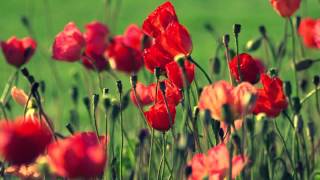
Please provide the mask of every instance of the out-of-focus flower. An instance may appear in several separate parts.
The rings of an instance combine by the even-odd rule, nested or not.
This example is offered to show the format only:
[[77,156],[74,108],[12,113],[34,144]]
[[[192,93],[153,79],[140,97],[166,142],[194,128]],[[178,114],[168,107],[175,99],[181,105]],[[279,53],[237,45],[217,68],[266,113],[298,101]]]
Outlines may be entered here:
[[154,69],[157,67],[158,67],[163,71],[165,71],[165,66],[169,63],[173,61],[173,57],[172,57],[164,50],[159,46],[160,45],[156,43],[150,47],[145,49],[143,53],[144,62],[146,69],[152,73],[154,73]]
[[53,54],[53,59],[64,61],[72,62],[77,61],[80,59],[83,49],[84,51],[85,45],[85,40],[82,34],[75,24],[76,23],[70,22],[64,27],[64,30],[58,34],[55,38],[55,40],[52,48]]
[[280,16],[285,17],[289,17],[293,15],[299,8],[300,6],[301,0],[269,0],[274,9]]
[[[153,101],[152,89],[151,86],[146,86],[143,84],[139,82],[137,82],[136,87],[136,95],[138,99],[141,106],[143,106],[151,104]],[[130,93],[130,97],[133,103],[137,106],[138,104],[137,99],[136,99],[134,94],[134,90],[132,89]]]
[[[188,164],[192,169],[191,175],[189,175],[188,180],[201,180],[207,178],[211,180],[219,180],[224,179],[228,177],[228,172],[230,167],[229,164],[229,158],[230,160],[229,152],[226,145],[222,143],[210,149],[207,154],[198,154],[194,155],[192,159]],[[244,155],[236,155],[238,156],[233,156],[232,161],[232,179],[235,179],[241,172],[245,166],[248,162],[248,157]]]
[[105,59],[103,54],[106,49],[108,45],[108,41],[109,33],[108,27],[101,23],[97,21],[92,21],[94,22],[89,23],[85,26],[86,30],[84,34],[84,36],[86,44],[85,50],[81,56],[81,59],[83,64],[86,68],[95,70],[100,71],[105,70],[108,64],[107,60]]
[[306,46],[310,48],[315,48],[317,47],[315,35],[315,27],[317,20],[313,19],[309,17],[302,19],[300,24],[299,27],[298,32],[299,34],[302,38],[305,45]]
[[238,71],[238,58],[239,60],[240,70],[243,82],[244,81],[246,81],[252,83],[250,84],[254,84],[258,82],[259,80],[260,74],[264,72],[265,69],[261,61],[250,56],[249,54],[244,53],[237,56],[236,56],[229,62],[229,66],[231,71],[231,73],[235,79],[239,82],[240,82],[240,75]]
[[22,106],[25,106],[26,105],[28,100],[28,96],[26,94],[23,90],[18,88],[14,86],[13,86],[11,90],[11,95],[14,101]]
[[46,123],[37,119],[36,117],[31,117],[28,116],[24,117],[20,117],[13,121],[6,121],[2,120],[0,124],[0,153],[4,160],[14,165],[30,164],[40,155],[45,152],[46,148],[50,143],[52,139],[52,134]]
[[172,126],[173,126],[176,112],[175,105],[174,105],[170,103],[169,102],[168,107],[170,114],[168,112],[165,103],[157,103],[151,107],[150,108],[148,111],[144,112],[144,114],[146,118],[149,125],[153,128],[162,132],[168,131]]
[[143,24],[143,29],[144,33],[150,36],[155,38],[165,31],[167,27],[171,22],[175,22],[178,21],[177,18],[175,10],[172,4],[168,1],[161,5],[149,15]]
[[106,164],[107,159],[106,155],[105,144],[107,143],[105,138],[99,140],[94,132],[84,132],[82,133],[77,133],[65,139],[52,143],[48,148],[48,161],[50,166],[55,173],[63,177],[70,178],[89,178],[101,176],[103,172]]
[[156,39],[156,40],[165,51],[173,57],[177,56],[183,54],[181,55],[187,56],[191,54],[192,50],[192,41],[190,36],[189,33],[186,28],[177,22],[172,22],[174,23],[169,24],[164,33]]
[[243,115],[247,113],[251,112],[252,105],[254,104],[251,97],[257,94],[256,88],[249,83],[245,82],[240,83],[236,88],[232,87],[232,85],[227,82],[222,80],[215,83],[211,85],[205,86],[200,96],[198,105],[199,109],[204,110],[208,109],[211,113],[211,117],[216,120],[224,121],[223,116],[222,109],[223,105],[227,104],[231,111],[233,120],[239,119]]
[[1,48],[7,62],[8,63],[18,68],[27,63],[35,52],[37,45],[36,41],[29,37],[26,37],[22,39],[19,39],[14,36],[5,41],[1,41]]
[[107,57],[111,67],[111,68],[124,72],[131,74],[130,73],[138,72],[143,65],[143,61],[142,52],[138,50],[125,45],[123,41],[124,39],[125,38],[118,36],[120,37],[115,37],[111,42],[109,47],[105,53],[105,57]]
[[320,48],[320,19],[318,20],[317,21],[317,22],[315,26],[315,35],[314,33],[316,44],[317,44],[317,48]]
[[[168,103],[172,104],[177,105],[181,102],[182,98],[182,94],[179,88],[169,80],[167,79],[168,80],[164,80],[166,89],[165,90],[165,98]],[[158,91],[156,94],[156,83],[154,83],[150,85],[151,90],[153,99],[153,101],[160,103],[165,103],[165,101],[163,95],[159,86],[158,87]]]
[[130,24],[126,29],[123,36],[123,42],[125,45],[129,47],[137,50],[140,51],[143,49],[142,44],[143,46],[143,41],[144,35],[141,29],[135,24]]
[[41,175],[40,171],[39,173],[38,164],[34,163],[32,164],[16,166],[10,166],[6,168],[4,173],[10,175],[12,175],[18,177],[23,180],[40,180],[44,179],[43,175]]
[[[166,65],[166,71],[168,78],[169,79],[178,87],[181,89],[184,87],[184,76],[181,68],[177,62],[176,61],[172,61]],[[184,65],[186,77],[185,77],[188,83],[191,84],[194,79],[195,73],[195,65],[186,60],[184,61]]]
[[265,74],[261,74],[261,83],[264,87],[258,90],[256,104],[253,111],[256,114],[260,113],[264,113],[268,116],[271,117],[275,117],[279,115],[283,110],[287,108],[288,104],[288,102],[283,90],[283,84],[281,80],[277,77],[271,77]]

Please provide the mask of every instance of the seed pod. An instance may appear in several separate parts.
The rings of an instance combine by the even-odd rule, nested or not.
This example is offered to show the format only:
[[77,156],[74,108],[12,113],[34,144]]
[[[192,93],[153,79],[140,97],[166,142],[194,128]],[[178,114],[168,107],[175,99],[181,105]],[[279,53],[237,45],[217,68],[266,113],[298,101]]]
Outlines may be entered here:
[[236,37],[237,35],[238,37],[238,35],[241,31],[241,25],[239,24],[234,24],[233,27],[233,31]]
[[218,57],[214,57],[213,59],[212,68],[214,74],[219,74],[220,73],[221,65],[220,59]]
[[313,82],[315,86],[318,86],[320,82],[320,76],[319,75],[315,75],[313,78]]
[[262,26],[259,26],[259,31],[263,37],[266,37],[266,29],[264,25],[260,25]]
[[225,34],[223,37],[223,43],[225,47],[229,47],[229,44],[230,38],[229,34]]

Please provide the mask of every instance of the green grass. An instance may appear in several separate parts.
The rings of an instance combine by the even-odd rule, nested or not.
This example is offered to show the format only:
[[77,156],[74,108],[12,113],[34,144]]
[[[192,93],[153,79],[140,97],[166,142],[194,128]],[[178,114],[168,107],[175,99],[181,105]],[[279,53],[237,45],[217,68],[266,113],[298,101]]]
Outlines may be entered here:
[[[81,101],[82,98],[88,95],[87,90],[90,89],[90,94],[99,93],[96,73],[86,71],[80,63],[68,63],[58,62],[51,59],[51,48],[55,35],[63,29],[64,25],[71,21],[75,21],[79,28],[83,30],[86,23],[96,20],[106,22],[114,34],[121,34],[129,23],[134,23],[141,25],[146,16],[164,1],[146,0],[122,0],[122,5],[116,23],[110,23],[105,16],[106,12],[104,0],[3,0],[0,4],[0,11],[2,16],[0,20],[0,40],[5,40],[14,35],[21,38],[30,34],[21,23],[20,18],[26,15],[30,20],[33,31],[39,47],[35,55],[26,66],[37,80],[43,80],[46,84],[46,91],[43,97],[45,110],[55,123],[57,131],[67,134],[65,126],[70,119],[68,112],[76,107],[79,111],[80,130],[87,130],[91,129],[87,112]],[[186,26],[192,36],[194,49],[192,55],[199,63],[209,71],[209,60],[213,55],[217,44],[214,39],[204,28],[204,23],[211,23],[216,31],[221,36],[226,33],[232,34],[232,27],[234,23],[242,23],[242,30],[240,36],[240,44],[242,48],[248,40],[259,36],[258,26],[262,25],[266,26],[268,34],[275,43],[279,43],[283,35],[285,20],[276,14],[267,0],[175,0],[174,3],[180,22]],[[143,122],[137,109],[131,103],[124,113],[124,127],[129,134],[130,139],[135,140]],[[319,13],[320,4],[315,0],[303,0],[302,7],[297,15],[317,17]],[[0,93],[4,87],[9,77],[15,70],[5,62],[3,55],[0,55]],[[279,76],[284,80],[293,81],[293,77],[289,55],[283,61],[283,68]],[[74,108],[70,95],[70,90],[73,85],[78,86],[80,91],[80,104]],[[110,88],[113,96],[117,97],[115,81],[104,73],[103,78],[104,87]],[[303,110],[306,118],[314,118],[315,113],[314,102],[310,102]],[[319,63],[308,72],[300,73],[298,77],[311,79],[312,75],[319,74]],[[263,48],[252,54],[260,58],[267,64],[272,60],[266,58],[266,54]],[[124,91],[130,90],[129,75],[117,74],[124,83]],[[12,118],[23,113],[23,108],[12,104],[14,111],[10,114]],[[28,91],[29,86],[26,80],[20,75],[18,86]],[[176,125],[179,129],[182,125],[179,121],[183,113],[179,105],[177,109]],[[198,71],[196,76],[202,86],[207,83],[202,74]],[[308,54],[319,59],[319,51],[309,49]],[[126,152],[125,158],[132,160],[135,156]],[[227,75],[215,77],[213,79],[228,79]],[[289,126],[283,121],[278,123],[282,128]],[[75,79],[75,73],[81,76],[80,82]],[[223,71],[227,72],[224,61],[222,63]],[[103,121],[103,114],[99,114],[99,120]],[[101,123],[100,132],[101,132],[105,123]],[[139,76],[144,82],[141,72]],[[309,85],[308,90],[314,87]],[[120,136],[118,131],[115,136]],[[288,43],[288,49],[292,48]]]

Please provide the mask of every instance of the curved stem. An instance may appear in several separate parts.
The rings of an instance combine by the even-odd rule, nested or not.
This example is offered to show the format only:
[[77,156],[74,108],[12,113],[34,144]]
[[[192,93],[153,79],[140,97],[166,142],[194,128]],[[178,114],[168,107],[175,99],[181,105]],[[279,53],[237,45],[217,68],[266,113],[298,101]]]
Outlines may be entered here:
[[149,156],[148,169],[148,178],[146,179],[150,180],[150,176],[151,172],[150,173],[151,168],[152,156],[153,148],[154,140],[153,142],[154,138],[154,129],[152,129],[151,140],[151,144]]
[[309,92],[300,102],[301,105],[303,105],[309,98],[315,94],[316,94],[317,91],[320,91],[320,86],[316,88]]
[[212,84],[212,81],[210,77],[206,72],[198,63],[193,60],[191,56],[190,57],[189,55],[188,60],[194,64],[199,70],[200,68],[200,70],[204,75],[209,83]]
[[299,86],[297,71],[295,70],[296,64],[296,57],[295,36],[295,29],[293,23],[292,18],[289,18],[290,27],[291,29],[292,45],[292,62],[294,66],[293,71],[294,69],[294,74],[295,82],[296,88],[295,86],[296,96],[300,97],[299,96]]

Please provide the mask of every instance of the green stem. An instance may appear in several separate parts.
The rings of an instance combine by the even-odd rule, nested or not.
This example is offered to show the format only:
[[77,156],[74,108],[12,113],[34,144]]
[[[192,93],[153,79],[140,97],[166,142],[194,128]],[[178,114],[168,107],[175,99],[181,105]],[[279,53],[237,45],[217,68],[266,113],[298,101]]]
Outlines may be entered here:
[[194,64],[199,70],[200,68],[200,70],[204,75],[209,83],[212,84],[212,81],[210,77],[206,72],[197,62],[193,60],[191,56],[190,57],[189,55],[188,60]]
[[299,96],[299,86],[297,71],[295,70],[296,64],[296,57],[295,36],[295,29],[293,23],[292,18],[289,18],[290,27],[291,29],[292,45],[292,62],[294,66],[293,71],[294,69],[294,74],[295,82],[296,88],[295,86],[296,96],[300,97]]
[[148,171],[148,178],[146,179],[150,180],[151,173],[151,169],[152,155],[153,150],[154,138],[154,129],[152,129],[151,140],[150,154],[149,152],[150,155],[149,156]]
[[165,144],[165,134],[163,134],[162,139],[162,147],[163,145],[162,149],[163,147],[162,151],[162,155],[158,170],[157,176],[157,180],[159,180],[161,175],[162,166],[163,164],[164,158],[165,146],[164,148]]
[[300,102],[301,106],[302,105],[311,97],[315,94],[318,92],[316,91],[320,91],[320,86],[316,88],[309,92]]
[[121,141],[120,156],[120,180],[122,180],[123,179],[122,168],[123,151],[124,141],[123,124],[122,109],[122,93],[119,93],[120,101],[120,119],[121,135]]

